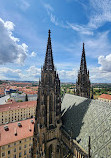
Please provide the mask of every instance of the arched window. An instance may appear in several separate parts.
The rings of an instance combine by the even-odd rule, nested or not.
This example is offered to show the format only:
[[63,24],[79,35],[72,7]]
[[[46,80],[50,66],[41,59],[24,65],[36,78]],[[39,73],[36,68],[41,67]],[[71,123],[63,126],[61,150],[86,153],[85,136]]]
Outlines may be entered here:
[[52,124],[52,117],[53,105],[53,95],[51,93],[49,100],[49,124]]
[[45,84],[49,83],[48,82],[48,78],[47,73],[45,79]]
[[52,158],[53,156],[52,147],[52,143],[49,147],[49,158]]
[[45,114],[44,119],[45,124],[47,127],[47,95],[45,93],[44,98],[44,103],[45,107],[44,116]]

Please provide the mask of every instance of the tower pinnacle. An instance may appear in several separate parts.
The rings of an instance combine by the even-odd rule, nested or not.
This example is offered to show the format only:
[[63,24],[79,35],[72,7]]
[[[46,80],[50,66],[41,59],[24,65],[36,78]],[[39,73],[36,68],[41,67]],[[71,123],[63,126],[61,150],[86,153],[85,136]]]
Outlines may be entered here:
[[87,71],[87,67],[85,54],[85,50],[84,45],[85,45],[83,42],[82,56],[81,56],[80,71],[78,73],[78,79],[76,83],[76,94],[84,97],[90,98],[90,84],[89,75],[89,71]]
[[51,38],[50,36],[51,32],[49,29],[48,34],[48,39],[46,53],[44,65],[44,69],[47,70],[54,70],[53,56],[52,51]]
[[85,54],[85,50],[84,45],[86,44],[83,43],[82,55],[81,58],[80,71],[80,72],[83,71],[81,72],[86,73],[87,71],[86,59]]

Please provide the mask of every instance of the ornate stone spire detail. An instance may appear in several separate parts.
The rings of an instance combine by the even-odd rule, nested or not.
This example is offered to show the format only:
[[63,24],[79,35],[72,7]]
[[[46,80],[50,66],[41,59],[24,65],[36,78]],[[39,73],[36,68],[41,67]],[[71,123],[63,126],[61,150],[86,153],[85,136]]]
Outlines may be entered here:
[[84,44],[83,42],[83,47],[81,59],[80,70],[80,72],[85,73],[83,74],[87,73],[87,67],[86,62],[85,51]]
[[54,70],[53,56],[52,51],[51,38],[51,34],[50,36],[51,32],[49,29],[48,34],[48,39],[46,53],[44,65],[44,69],[47,70]]
[[[41,67],[41,81],[39,81],[38,94],[36,110],[35,119],[33,142],[32,153],[32,158],[41,158],[39,157],[45,158],[52,157],[56,158],[56,157],[60,158],[61,156],[61,151],[60,135],[59,130],[62,124],[61,119],[61,105],[60,86],[60,82],[59,77],[55,69],[54,68],[52,50],[50,34],[50,29],[49,31],[47,46],[45,60],[44,64],[43,69]],[[59,147],[58,153],[56,152],[58,148]],[[58,136],[57,134],[58,132]]]
[[90,86],[89,73],[89,69],[87,72],[87,68],[86,59],[85,53],[84,42],[83,45],[82,54],[81,58],[80,69],[78,73],[78,78],[76,82],[76,95],[78,95],[84,97],[90,98]]

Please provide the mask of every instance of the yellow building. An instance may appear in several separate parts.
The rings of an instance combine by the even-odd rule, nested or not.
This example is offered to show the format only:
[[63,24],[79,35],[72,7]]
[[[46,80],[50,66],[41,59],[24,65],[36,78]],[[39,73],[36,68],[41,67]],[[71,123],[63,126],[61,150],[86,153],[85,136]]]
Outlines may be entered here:
[[0,128],[0,158],[30,158],[31,156],[31,148],[33,140],[34,120],[35,122],[34,117],[33,119],[29,119],[18,122],[10,123],[6,125],[1,125]]
[[9,104],[0,105],[0,125],[3,124],[7,123],[14,122],[27,119],[28,118],[33,118],[35,115],[35,110],[37,102],[38,101],[28,101],[26,102],[17,102]]

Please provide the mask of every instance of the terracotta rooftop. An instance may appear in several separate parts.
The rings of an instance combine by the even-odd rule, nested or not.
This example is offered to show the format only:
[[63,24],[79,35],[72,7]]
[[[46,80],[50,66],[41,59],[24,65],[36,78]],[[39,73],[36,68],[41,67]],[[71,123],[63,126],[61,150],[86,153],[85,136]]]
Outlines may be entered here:
[[28,101],[26,102],[15,102],[11,104],[6,104],[0,105],[0,112],[11,110],[19,109],[24,108],[32,107],[36,106],[37,102],[38,101]]
[[[32,119],[30,119],[25,120],[13,123],[11,123],[4,125],[0,126],[0,146],[1,146],[11,143],[24,139],[28,137],[29,137],[33,136],[34,124],[34,123],[31,123],[31,120],[33,120],[35,122],[34,118]],[[8,130],[6,130],[5,131],[4,126],[8,126]],[[21,127],[18,126],[18,125],[19,122],[21,123]]]
[[111,100],[111,95],[105,94],[103,94],[98,97],[101,98]]

